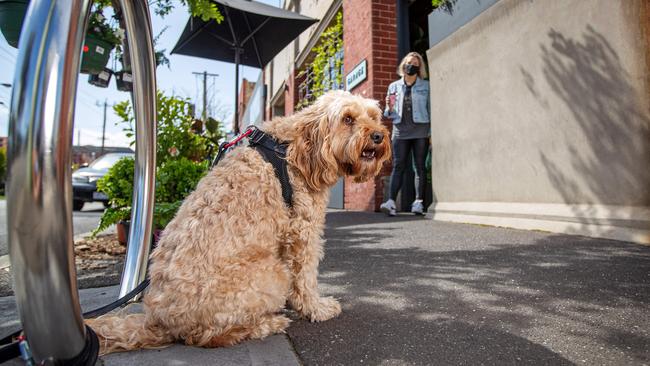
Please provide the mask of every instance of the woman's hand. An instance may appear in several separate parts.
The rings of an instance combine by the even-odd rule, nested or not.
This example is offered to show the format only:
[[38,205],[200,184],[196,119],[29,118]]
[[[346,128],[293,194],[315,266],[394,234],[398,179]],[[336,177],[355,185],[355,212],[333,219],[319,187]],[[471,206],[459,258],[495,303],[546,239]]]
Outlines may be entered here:
[[387,95],[385,99],[386,106],[387,106],[389,111],[393,111],[394,109],[395,98],[395,94],[391,93],[392,94]]

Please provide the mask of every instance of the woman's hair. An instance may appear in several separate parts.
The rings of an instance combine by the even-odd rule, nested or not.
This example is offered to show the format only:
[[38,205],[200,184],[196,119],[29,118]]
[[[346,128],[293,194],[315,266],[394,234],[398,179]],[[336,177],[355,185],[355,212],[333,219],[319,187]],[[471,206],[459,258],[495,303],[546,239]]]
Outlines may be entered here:
[[414,57],[418,59],[420,65],[418,75],[421,79],[425,79],[428,75],[426,69],[426,65],[421,55],[417,52],[410,52],[402,59],[398,67],[397,73],[400,77],[404,77],[404,67],[406,62],[409,58]]

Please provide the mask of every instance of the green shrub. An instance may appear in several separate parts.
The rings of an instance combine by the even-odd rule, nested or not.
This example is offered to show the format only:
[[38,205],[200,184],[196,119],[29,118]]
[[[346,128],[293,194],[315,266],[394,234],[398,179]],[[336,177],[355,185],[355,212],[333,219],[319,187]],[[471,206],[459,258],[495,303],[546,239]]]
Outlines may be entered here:
[[183,201],[181,200],[176,202],[168,203],[156,203],[154,210],[153,224],[154,228],[163,229],[166,227],[173,218],[180,207]]
[[109,203],[111,207],[122,208],[130,206],[132,202],[133,192],[134,162],[134,158],[123,158],[114,164],[109,170],[106,175],[97,181],[97,190],[106,194],[109,198]]
[[[188,99],[165,95],[161,92],[157,92],[157,117],[156,185],[154,215],[154,227],[163,229],[173,217],[185,198],[194,190],[198,182],[207,172],[209,168],[210,154],[215,153],[222,135],[219,122],[211,118],[206,121],[195,120],[192,114],[192,106]],[[133,158],[126,161],[119,161],[98,183],[98,190],[107,194],[110,206],[101,218],[99,227],[93,232],[96,234],[119,221],[130,219],[133,186],[134,164]],[[125,133],[133,145],[135,141],[133,108],[128,100],[115,105],[114,110],[120,119]]]
[[[169,160],[157,168],[156,175],[156,185],[154,215],[153,220],[155,228],[162,229],[169,223],[184,200],[195,188],[199,181],[208,171],[208,161],[195,162],[182,157],[177,160]],[[93,232],[93,236],[122,220],[128,220],[131,215],[131,206],[133,194],[134,159],[126,158],[117,162],[97,184],[98,190],[107,194],[110,206],[104,213],[97,228]]]
[[206,173],[208,169],[208,162],[194,162],[184,157],[177,160],[171,160],[166,162],[159,167],[157,171],[156,188],[156,201],[172,203],[183,199],[195,189],[198,182]]
[[[214,150],[217,143],[210,134],[205,136],[195,132],[193,128],[194,118],[191,113],[192,105],[188,99],[164,95],[160,90],[157,94],[157,142],[156,157],[158,166],[169,160],[179,159],[183,157],[196,161],[206,159],[210,151]],[[132,105],[128,100],[114,105],[114,111],[122,121],[118,123],[123,125],[123,129],[131,145],[135,144],[134,122],[135,123]]]
[[129,157],[118,160],[109,170],[106,175],[97,181],[97,190],[103,192],[109,197],[109,202],[110,206],[105,210],[100,219],[98,226],[92,233],[93,236],[103,231],[112,225],[117,223],[122,220],[129,220],[131,213],[131,208],[133,193],[134,159]]

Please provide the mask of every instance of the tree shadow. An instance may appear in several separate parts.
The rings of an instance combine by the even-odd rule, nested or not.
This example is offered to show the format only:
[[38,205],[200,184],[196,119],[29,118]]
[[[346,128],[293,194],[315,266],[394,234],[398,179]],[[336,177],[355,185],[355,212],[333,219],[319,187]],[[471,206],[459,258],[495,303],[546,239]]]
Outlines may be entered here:
[[[627,71],[629,61],[623,61],[605,35],[588,24],[580,39],[573,39],[552,28],[548,33],[550,43],[541,45],[542,74],[553,95],[543,95],[544,87],[524,67],[520,68],[523,80],[531,93],[545,109],[551,108],[550,99],[559,100],[553,108],[566,108],[571,114],[571,123],[566,125],[563,141],[557,141],[557,145],[567,149],[565,154],[559,155],[548,149],[540,149],[540,159],[552,184],[566,204],[594,204],[632,206],[650,206],[650,169],[646,166],[650,160],[650,122],[646,101],[648,97],[632,84],[637,75],[632,75]],[[585,224],[603,224],[602,220],[589,219],[591,212],[576,208],[573,213]],[[645,219],[631,225],[639,229],[650,229],[650,222]],[[552,121],[561,130],[560,121]]]
[[[328,225],[333,221],[342,221],[342,213],[328,214],[326,256],[320,268],[322,292],[341,299],[344,313],[339,317],[317,325],[299,319],[290,326],[288,333],[304,363],[310,365],[366,364],[374,365],[407,364],[490,364],[569,364],[586,362],[590,364],[632,364],[650,361],[650,316],[650,249],[629,243],[562,235],[555,235],[428,221],[405,227],[375,225],[377,220],[372,216],[357,225]],[[421,231],[419,239],[410,239],[414,231]]]

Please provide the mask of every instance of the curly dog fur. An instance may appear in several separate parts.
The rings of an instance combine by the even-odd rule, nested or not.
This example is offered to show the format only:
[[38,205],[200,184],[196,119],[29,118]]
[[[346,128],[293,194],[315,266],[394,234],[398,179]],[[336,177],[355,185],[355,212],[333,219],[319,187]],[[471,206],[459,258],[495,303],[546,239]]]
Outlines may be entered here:
[[338,315],[341,309],[337,299],[320,296],[317,283],[318,265],[323,255],[322,236],[330,187],[343,175],[354,176],[358,183],[374,177],[391,154],[388,132],[380,120],[381,113],[376,101],[339,91],[325,94],[311,106],[291,116],[273,120],[262,128],[278,140],[288,142],[287,158],[290,180],[293,187],[293,209],[286,208],[273,167],[251,148],[237,147],[200,181],[196,189],[185,201],[172,221],[166,228],[151,256],[150,285],[143,298],[144,313],[123,316],[111,314],[86,321],[98,333],[103,353],[163,346],[175,342],[206,347],[216,347],[232,345],[247,339],[257,339],[284,331],[290,321],[281,311],[287,303],[303,317],[313,321],[325,321]]

